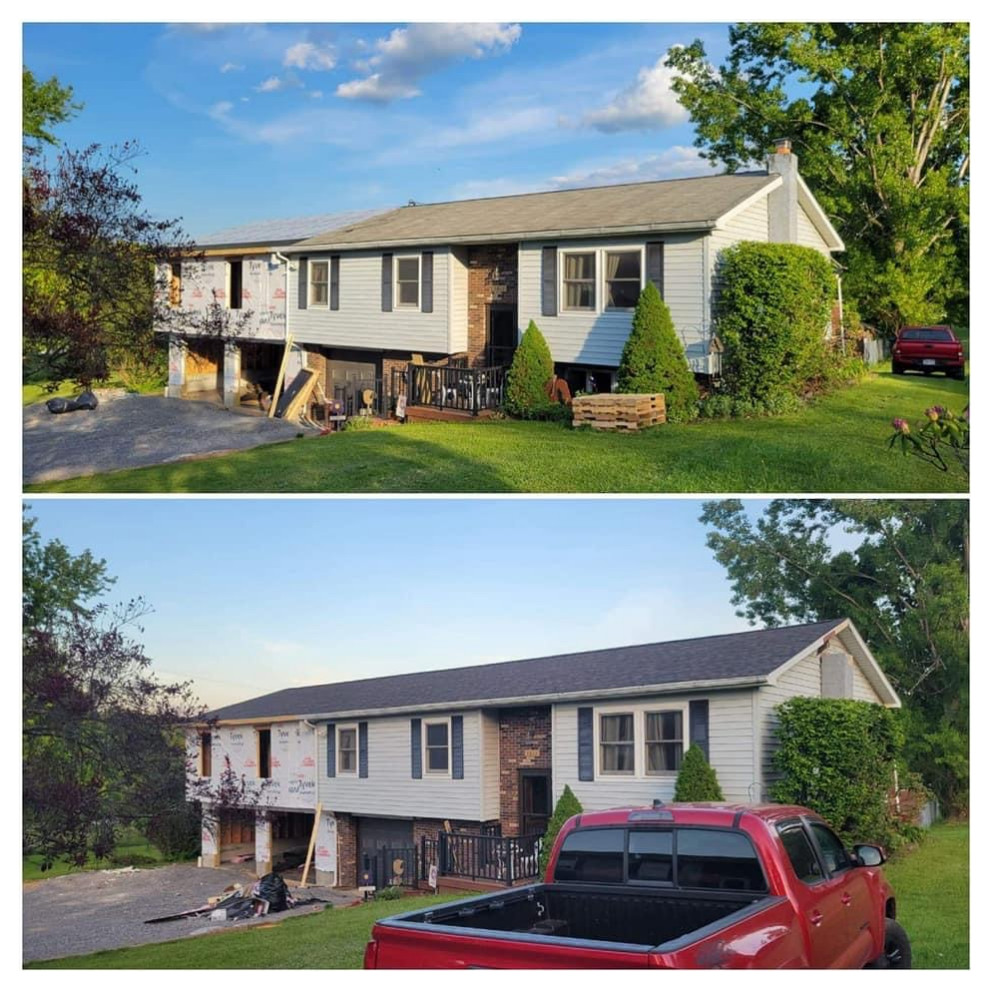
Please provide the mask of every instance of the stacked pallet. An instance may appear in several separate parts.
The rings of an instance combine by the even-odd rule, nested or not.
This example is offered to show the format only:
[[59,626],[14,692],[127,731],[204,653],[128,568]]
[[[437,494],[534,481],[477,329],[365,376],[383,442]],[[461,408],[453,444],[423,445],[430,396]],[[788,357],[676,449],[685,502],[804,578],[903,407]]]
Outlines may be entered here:
[[572,403],[573,427],[588,425],[595,429],[632,431],[662,424],[666,419],[664,394],[635,394],[602,393],[575,397]]

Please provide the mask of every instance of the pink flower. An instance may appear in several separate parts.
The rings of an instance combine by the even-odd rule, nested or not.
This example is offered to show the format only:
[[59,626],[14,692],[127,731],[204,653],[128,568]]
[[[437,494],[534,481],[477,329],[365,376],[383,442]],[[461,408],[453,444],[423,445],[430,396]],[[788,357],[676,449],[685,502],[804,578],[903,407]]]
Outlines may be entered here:
[[910,434],[910,428],[908,422],[902,418],[896,418],[891,422],[895,430],[903,434]]

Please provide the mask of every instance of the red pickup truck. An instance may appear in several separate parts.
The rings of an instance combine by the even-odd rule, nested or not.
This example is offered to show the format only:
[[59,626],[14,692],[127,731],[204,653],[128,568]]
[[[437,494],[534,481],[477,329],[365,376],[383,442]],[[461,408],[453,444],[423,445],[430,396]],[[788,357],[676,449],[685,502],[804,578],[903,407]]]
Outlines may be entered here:
[[906,326],[899,330],[892,348],[892,369],[894,374],[903,374],[907,370],[915,370],[928,374],[939,371],[958,379],[965,378],[965,362],[963,348],[949,325],[931,326]]
[[640,809],[622,809],[576,815],[562,827],[550,856],[545,882],[456,901],[378,921],[365,951],[364,968],[899,968],[910,968],[911,950],[907,935],[897,922],[895,897],[880,868],[885,858],[879,846],[857,845],[850,854],[824,820],[806,808],[774,805],[678,804]]

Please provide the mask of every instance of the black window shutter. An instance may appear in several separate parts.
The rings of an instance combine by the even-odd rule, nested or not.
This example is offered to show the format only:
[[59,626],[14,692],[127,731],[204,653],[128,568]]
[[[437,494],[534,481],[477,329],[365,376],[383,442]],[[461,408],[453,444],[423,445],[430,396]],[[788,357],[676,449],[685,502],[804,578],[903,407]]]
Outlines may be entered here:
[[298,309],[306,309],[308,302],[308,257],[300,257],[298,264]]
[[699,745],[707,761],[709,758],[709,700],[695,700],[689,702],[690,740],[691,744]]
[[589,707],[581,707],[577,709],[578,729],[578,779],[582,781],[590,781],[594,779],[594,772],[593,709]]
[[463,726],[463,716],[452,716],[451,723],[451,763],[453,779],[464,779]]
[[336,773],[336,730],[334,722],[327,725],[327,777],[335,777]]
[[664,246],[662,242],[646,242],[646,272],[647,280],[655,285],[662,299],[664,294],[663,277],[663,250]]
[[393,255],[385,252],[382,256],[381,297],[381,308],[383,312],[391,312],[393,307],[392,296],[392,269]]
[[542,302],[541,311],[543,316],[557,316],[557,251],[556,246],[547,246],[542,248]]
[[412,719],[410,724],[411,726],[411,774],[412,778],[417,779],[422,778],[422,742],[421,719]]
[[339,310],[339,283],[340,255],[330,257],[330,266],[329,277],[330,281],[329,292],[329,306],[331,310]]
[[433,313],[433,252],[423,252],[421,258],[421,312],[428,313]]
[[360,778],[368,778],[368,724],[366,721],[358,722],[358,774]]

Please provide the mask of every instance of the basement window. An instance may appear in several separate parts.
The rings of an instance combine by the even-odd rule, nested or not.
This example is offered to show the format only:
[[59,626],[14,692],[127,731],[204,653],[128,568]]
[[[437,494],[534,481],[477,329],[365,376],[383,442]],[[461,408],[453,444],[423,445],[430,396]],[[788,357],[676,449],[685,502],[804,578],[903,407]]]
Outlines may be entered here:
[[606,309],[630,309],[636,306],[641,289],[641,279],[642,259],[640,250],[617,252],[606,252],[605,259],[606,281]]
[[675,774],[680,768],[683,751],[683,712],[679,710],[645,712],[646,774]]
[[258,729],[258,774],[259,778],[267,779],[271,777],[271,729]]
[[396,258],[396,293],[397,305],[401,306],[418,307],[419,303],[420,260],[418,256]]
[[210,778],[212,775],[212,735],[208,732],[204,732],[200,734],[200,776],[204,778]]
[[338,727],[337,748],[337,773],[357,773],[357,726],[352,726]]
[[570,310],[594,310],[596,306],[595,291],[595,252],[586,253],[569,253],[563,255],[563,270],[564,308]]
[[309,301],[310,305],[319,306],[328,306],[328,267],[328,261],[314,261],[310,263]]
[[229,262],[229,309],[242,309],[243,272],[243,262],[239,260]]
[[601,770],[602,774],[633,774],[635,770],[634,751],[634,717],[632,713],[602,715],[600,719],[600,750]]

